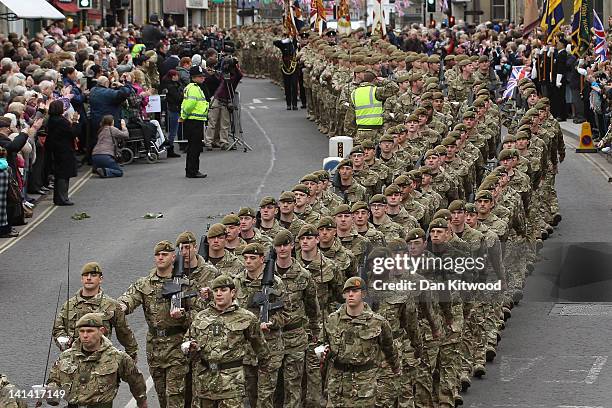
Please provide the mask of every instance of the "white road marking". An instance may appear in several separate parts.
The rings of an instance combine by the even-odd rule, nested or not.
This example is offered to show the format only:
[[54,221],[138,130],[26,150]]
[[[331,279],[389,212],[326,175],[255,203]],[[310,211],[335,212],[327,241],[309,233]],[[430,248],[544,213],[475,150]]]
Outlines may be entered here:
[[265,130],[260,124],[250,111],[246,111],[249,116],[264,136],[269,146],[270,150],[270,159],[268,168],[266,172],[263,177],[261,182],[253,196],[255,200],[261,193],[265,185],[267,179],[273,170],[276,159],[276,148],[274,144]]
[[257,108],[254,106],[249,106],[249,109],[253,109],[252,110]]
[[261,103],[263,102],[259,99],[255,98],[252,99],[253,103]]
[[280,98],[269,97],[264,98],[269,101],[277,100]]
[[[149,376],[146,381],[146,392],[147,396],[148,394],[153,387],[155,385],[151,376]],[[137,403],[135,399],[133,397],[125,406],[125,408],[135,408],[137,407]]]
[[[28,224],[25,228],[21,230],[18,237],[10,240],[0,246],[0,254],[1,254],[8,250],[31,232],[39,225],[52,215],[58,208],[58,206],[52,205],[47,208],[32,222]],[[93,175],[91,172],[87,172],[70,188],[68,196],[70,197],[76,193]]]
[[596,382],[599,375],[602,370],[608,359],[608,356],[595,356],[595,361],[589,371],[589,373],[585,379],[585,384],[593,384]]
[[[592,164],[599,173],[603,175],[604,179],[608,182],[612,182],[612,174],[606,169],[592,158],[589,153],[577,153],[576,155],[585,159],[591,164]],[[569,137],[564,137],[565,144],[571,148],[575,150],[578,146],[576,144],[568,142]]]
[[[570,355],[566,356],[558,356],[557,359],[571,359],[581,361],[592,359],[595,360],[589,369],[578,369],[576,368],[568,369],[565,371],[576,378],[573,379],[545,380],[542,382],[549,383],[572,384],[594,384],[608,359],[608,356],[577,355]],[[566,364],[566,366],[575,367],[577,363],[574,362]],[[586,373],[585,377],[577,377],[581,373]]]
[[[543,356],[538,356],[534,358],[530,358],[512,357],[502,356],[502,359],[500,367],[501,375],[501,381],[508,382],[512,381],[532,368],[533,366],[544,358]],[[514,371],[511,367],[512,361],[516,362],[520,364]]]

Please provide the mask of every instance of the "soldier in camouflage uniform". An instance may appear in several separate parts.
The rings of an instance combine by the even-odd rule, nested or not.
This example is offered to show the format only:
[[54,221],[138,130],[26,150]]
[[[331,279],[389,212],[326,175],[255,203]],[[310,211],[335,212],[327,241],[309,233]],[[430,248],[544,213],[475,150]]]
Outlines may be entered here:
[[326,216],[321,219],[317,225],[317,229],[319,234],[319,248],[325,257],[332,260],[340,271],[344,278],[355,276],[357,268],[357,262],[356,258],[352,252],[344,247],[339,239],[336,235],[337,226],[332,216]]
[[28,408],[25,400],[21,399],[16,396],[18,389],[12,384],[10,382],[7,376],[3,374],[0,374],[0,406],[7,408]]
[[460,61],[457,65],[459,73],[455,78],[449,79],[448,84],[449,91],[448,93],[448,97],[451,102],[461,103],[467,100],[468,94],[470,92],[473,81],[473,66],[468,59]]
[[402,189],[396,184],[390,184],[384,191],[384,195],[387,200],[387,208],[386,212],[393,222],[395,222],[402,226],[406,232],[411,230],[420,226],[418,221],[414,216],[410,214],[402,203],[403,197]]
[[366,238],[358,233],[356,229],[355,229],[350,207],[346,204],[342,204],[333,209],[332,215],[336,224],[337,237],[344,248],[351,252],[354,256],[357,264],[359,264],[363,261],[367,248],[371,246],[370,240]]
[[243,366],[243,360],[251,350],[255,353],[259,367],[265,367],[269,360],[270,351],[263,334],[258,318],[252,313],[234,302],[237,292],[233,279],[227,275],[220,275],[212,281],[210,287],[213,293],[214,305],[197,313],[185,335],[181,350],[190,357],[194,367],[194,405],[200,408],[217,407],[240,408],[244,406],[245,388],[245,374]]
[[350,158],[353,165],[353,179],[359,184],[365,188],[367,197],[370,197],[381,192],[382,186],[378,175],[368,167],[365,163],[364,148],[360,145],[358,145],[353,147],[350,153]]
[[406,233],[405,229],[399,224],[393,221],[387,214],[387,200],[385,196],[381,194],[377,194],[370,199],[369,204],[369,208],[372,214],[372,225],[383,234],[386,242],[397,239],[402,239],[405,237]]
[[223,217],[221,222],[225,227],[226,234],[225,239],[225,249],[232,254],[240,257],[240,251],[243,247],[247,245],[246,241],[240,237],[240,218],[236,214],[232,213]]
[[310,196],[311,192],[309,188],[305,185],[300,183],[294,186],[292,190],[294,197],[295,202],[294,207],[294,213],[298,218],[306,223],[316,224],[320,218],[321,214],[315,211],[310,204]]
[[52,335],[61,351],[67,350],[78,337],[76,326],[77,321],[86,314],[94,312],[100,313],[103,317],[105,335],[110,338],[114,327],[119,342],[125,349],[126,353],[136,360],[138,347],[134,334],[128,325],[127,320],[119,302],[104,293],[101,288],[103,277],[102,269],[97,262],[89,262],[82,267],[81,275],[82,288],[63,305],[55,320],[53,328]]
[[279,209],[280,213],[279,220],[281,226],[290,231],[296,237],[302,226],[305,225],[305,222],[298,218],[294,211],[295,203],[295,194],[290,191],[285,191],[280,195],[279,200]]
[[[282,334],[282,328],[289,322],[289,315],[287,310],[291,307],[286,286],[279,276],[275,276],[275,280],[271,290],[270,303],[280,303],[279,307],[270,311],[270,321],[261,323],[261,328],[264,333],[265,339],[272,351],[269,360],[265,366],[258,366],[253,351],[250,351],[244,359],[246,383],[246,392],[251,406],[270,408],[274,406],[273,399],[277,383],[278,375],[283,361],[284,345]],[[264,261],[265,248],[260,243],[250,243],[242,251],[245,261],[245,268],[233,279],[237,292],[236,303],[259,316],[261,306],[253,301],[255,294],[262,291],[262,278],[266,265]]]
[[142,374],[138,369],[133,359],[125,353],[115,348],[103,334],[103,315],[98,313],[88,313],[81,317],[76,324],[79,334],[79,339],[75,341],[71,348],[62,353],[51,369],[46,388],[47,392],[51,393],[52,397],[47,400],[50,404],[57,405],[59,401],[52,396],[55,391],[63,390],[67,393],[62,397],[71,406],[94,406],[102,408],[111,408],[119,388],[120,380],[128,383],[132,395],[136,401],[139,408],[147,408],[146,385]]
[[218,223],[212,225],[207,232],[208,253],[205,259],[217,269],[222,274],[226,274],[232,276],[236,276],[244,266],[242,261],[235,255],[225,248],[226,240],[226,225]]
[[380,315],[373,312],[364,301],[367,288],[364,279],[357,277],[350,277],[343,286],[345,303],[341,308],[330,315],[322,332],[322,339],[327,344],[326,357],[330,362],[329,370],[327,378],[327,389],[329,394],[328,407],[372,407],[377,403],[376,380],[381,357],[383,358],[396,376],[401,374],[401,364],[397,347],[393,340],[393,333],[388,321]]
[[314,343],[319,331],[321,316],[317,295],[316,284],[311,273],[299,264],[292,256],[295,241],[293,235],[286,229],[277,234],[274,240],[274,246],[277,255],[276,264],[276,273],[283,281],[287,287],[290,304],[286,308],[289,315],[289,321],[283,328],[284,355],[282,369],[284,384],[278,387],[277,392],[282,389],[284,393],[282,407],[302,407],[302,384],[305,366],[304,362],[309,340]]
[[277,218],[278,211],[278,204],[275,198],[271,196],[266,196],[261,199],[259,206],[260,210],[259,211],[260,216],[257,227],[262,234],[268,238],[273,240],[276,235],[285,228],[281,226]]
[[366,189],[355,180],[353,176],[353,162],[349,159],[344,159],[337,165],[338,184],[334,186],[334,192],[343,198],[343,202],[350,205],[358,201],[367,201],[368,197]]
[[362,201],[359,201],[351,206],[351,211],[355,228],[358,234],[369,240],[373,246],[385,246],[385,235],[379,231],[369,222],[370,216],[370,209],[367,203]]

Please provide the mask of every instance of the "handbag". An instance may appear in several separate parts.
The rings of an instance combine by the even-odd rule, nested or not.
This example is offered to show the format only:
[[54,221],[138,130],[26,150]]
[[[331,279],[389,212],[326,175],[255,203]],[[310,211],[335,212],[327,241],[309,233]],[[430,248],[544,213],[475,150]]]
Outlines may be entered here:
[[9,167],[9,176],[7,196],[7,204],[10,206],[15,206],[21,204],[22,200],[21,197],[21,193],[17,179],[13,175]]

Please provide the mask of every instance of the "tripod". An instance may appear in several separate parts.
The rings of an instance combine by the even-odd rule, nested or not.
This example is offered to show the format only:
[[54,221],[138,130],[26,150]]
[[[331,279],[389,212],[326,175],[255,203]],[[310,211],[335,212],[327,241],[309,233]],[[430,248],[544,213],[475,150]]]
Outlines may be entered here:
[[224,81],[229,98],[228,108],[230,112],[229,119],[230,117],[230,125],[229,134],[233,140],[227,148],[227,151],[234,149],[238,146],[243,147],[243,151],[246,152],[254,149],[249,145],[248,145],[244,139],[241,121],[241,116],[240,95],[238,91],[237,93],[229,81],[231,79],[227,75]]

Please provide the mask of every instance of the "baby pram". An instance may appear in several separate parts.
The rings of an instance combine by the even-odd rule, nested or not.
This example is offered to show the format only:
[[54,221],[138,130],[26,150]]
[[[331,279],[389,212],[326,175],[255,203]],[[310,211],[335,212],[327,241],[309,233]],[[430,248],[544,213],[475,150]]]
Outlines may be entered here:
[[120,155],[121,164],[129,164],[137,159],[144,158],[150,163],[154,163],[161,159],[166,158],[167,151],[161,147],[165,141],[165,137],[162,132],[157,132],[157,126],[150,121],[136,121],[127,123],[129,135],[128,139],[120,141],[118,146]]

